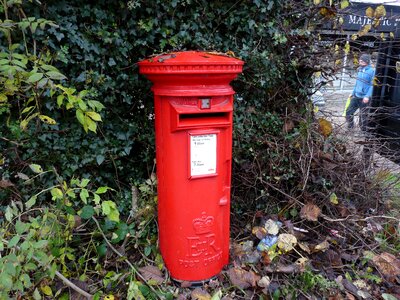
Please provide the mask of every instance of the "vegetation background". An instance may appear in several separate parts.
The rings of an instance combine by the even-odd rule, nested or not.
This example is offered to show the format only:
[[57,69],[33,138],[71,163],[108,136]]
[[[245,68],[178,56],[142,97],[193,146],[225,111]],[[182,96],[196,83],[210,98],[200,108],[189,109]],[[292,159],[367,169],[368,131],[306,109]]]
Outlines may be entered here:
[[[326,49],[318,45],[318,33],[315,28],[328,21],[334,23],[340,16],[340,9],[347,7],[349,1],[214,1],[192,0],[150,1],[41,1],[1,0],[0,40],[0,169],[1,173],[0,214],[0,299],[75,299],[79,297],[135,299],[169,298],[188,295],[195,299],[203,299],[228,297],[246,299],[250,293],[266,298],[293,297],[316,294],[328,297],[332,287],[332,295],[345,294],[331,278],[319,277],[310,269],[288,285],[287,279],[293,274],[276,277],[273,284],[255,285],[254,272],[229,274],[232,283],[220,282],[194,294],[184,288],[178,289],[163,275],[164,267],[157,248],[156,197],[153,102],[149,82],[138,74],[137,62],[154,54],[183,50],[217,51],[238,57],[246,62],[243,74],[233,83],[235,91],[234,149],[232,205],[234,225],[231,234],[235,240],[254,239],[250,229],[273,215],[276,219],[313,224],[321,214],[331,220],[350,205],[365,213],[371,207],[381,214],[384,188],[397,183],[397,178],[388,172],[378,177],[362,172],[363,166],[332,133],[332,126],[325,118],[316,122],[315,112],[309,100],[313,85],[312,75],[317,71],[328,77],[339,67],[335,62],[347,49]],[[389,218],[386,224],[391,235],[382,237],[392,248],[391,241],[398,233]],[[323,226],[323,230],[313,235],[317,240],[333,228]],[[240,270],[248,272],[252,263],[245,261]],[[310,203],[321,211],[304,212]],[[243,277],[249,274],[250,284],[243,284]],[[303,282],[310,287],[301,293]],[[355,279],[354,273],[349,273],[348,280]],[[270,265],[265,257],[261,266]],[[364,242],[354,237],[355,244]],[[277,262],[281,254],[271,258]]]

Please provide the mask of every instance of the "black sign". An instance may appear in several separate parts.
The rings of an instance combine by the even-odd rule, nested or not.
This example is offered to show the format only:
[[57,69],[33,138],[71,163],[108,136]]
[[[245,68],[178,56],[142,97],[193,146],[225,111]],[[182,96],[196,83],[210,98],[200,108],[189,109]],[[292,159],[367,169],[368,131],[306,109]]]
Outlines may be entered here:
[[344,21],[341,29],[347,30],[354,31],[359,31],[363,29],[366,25],[371,25],[371,29],[370,32],[395,32],[400,30],[400,7],[394,6],[384,5],[386,11],[386,15],[378,20],[378,24],[374,18],[369,18],[366,14],[366,10],[370,7],[375,10],[377,6],[376,5],[360,4],[353,4],[344,11]]

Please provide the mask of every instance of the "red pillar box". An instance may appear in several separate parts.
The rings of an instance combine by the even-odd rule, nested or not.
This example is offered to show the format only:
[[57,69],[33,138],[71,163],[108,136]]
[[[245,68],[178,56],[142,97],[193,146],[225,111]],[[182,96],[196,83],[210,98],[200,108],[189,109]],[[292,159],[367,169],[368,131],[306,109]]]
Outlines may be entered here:
[[226,56],[206,52],[189,51],[166,54],[147,59],[139,63],[140,72],[153,82],[155,109],[156,152],[158,185],[158,214],[160,249],[167,268],[172,278],[184,281],[201,281],[209,279],[218,274],[228,262],[229,254],[230,185],[231,179],[233,88],[228,84],[242,72],[243,61]]

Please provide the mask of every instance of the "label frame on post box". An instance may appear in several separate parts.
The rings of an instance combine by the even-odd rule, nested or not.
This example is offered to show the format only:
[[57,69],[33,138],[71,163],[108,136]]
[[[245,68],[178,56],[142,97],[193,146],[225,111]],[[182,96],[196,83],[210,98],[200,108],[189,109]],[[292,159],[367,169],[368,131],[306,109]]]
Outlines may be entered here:
[[188,178],[193,179],[217,176],[218,174],[218,158],[219,138],[220,130],[208,130],[206,131],[194,131],[188,132]]

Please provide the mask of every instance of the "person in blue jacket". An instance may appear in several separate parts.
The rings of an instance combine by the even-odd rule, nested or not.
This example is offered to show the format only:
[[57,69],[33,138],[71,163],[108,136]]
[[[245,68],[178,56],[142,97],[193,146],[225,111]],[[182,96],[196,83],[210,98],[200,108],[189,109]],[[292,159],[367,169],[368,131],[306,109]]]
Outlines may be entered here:
[[365,131],[366,129],[368,107],[371,101],[372,94],[373,88],[373,82],[375,74],[375,70],[370,64],[371,60],[371,56],[368,54],[362,54],[359,59],[359,66],[356,81],[352,94],[350,96],[351,98],[350,103],[346,111],[346,120],[348,129],[352,129],[354,126],[354,113],[360,108],[360,120],[359,124],[362,131]]

